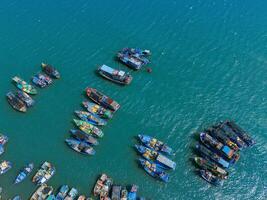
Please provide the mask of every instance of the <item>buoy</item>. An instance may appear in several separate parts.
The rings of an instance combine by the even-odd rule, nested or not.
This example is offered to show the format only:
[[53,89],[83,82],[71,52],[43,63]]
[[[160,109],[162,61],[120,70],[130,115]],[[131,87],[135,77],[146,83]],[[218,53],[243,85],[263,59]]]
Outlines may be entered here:
[[152,72],[152,69],[151,68],[147,68],[147,72],[150,73]]

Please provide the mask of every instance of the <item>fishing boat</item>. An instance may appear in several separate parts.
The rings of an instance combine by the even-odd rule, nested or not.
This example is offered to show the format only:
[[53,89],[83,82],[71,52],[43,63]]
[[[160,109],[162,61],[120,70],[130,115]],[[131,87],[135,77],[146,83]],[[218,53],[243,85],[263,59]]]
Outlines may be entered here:
[[168,182],[169,180],[169,175],[162,170],[162,169],[157,167],[157,165],[153,162],[149,161],[145,159],[140,158],[139,160],[141,165],[147,173],[153,177],[158,179],[164,182]]
[[20,90],[18,90],[16,94],[17,97],[26,104],[27,107],[29,107],[33,106],[35,102],[31,96],[30,96],[26,93]]
[[106,65],[103,65],[98,68],[98,73],[105,78],[109,80],[119,84],[126,85],[130,84],[133,78],[132,77],[130,74],[125,72],[126,71],[118,70],[114,69]]
[[62,185],[59,190],[59,191],[56,196],[56,200],[64,200],[65,196],[66,197],[69,190],[69,186],[67,185]]
[[50,163],[48,162],[44,162],[41,167],[37,172],[33,178],[32,179],[33,183],[37,184],[38,185],[44,184],[45,183],[52,178],[53,175],[55,174],[56,170],[54,166]]
[[112,183],[113,185],[113,180],[105,174],[102,174],[95,184],[93,192],[94,196],[100,196],[100,199],[104,199],[108,197],[109,193],[109,192],[111,189]]
[[205,133],[201,132],[203,133],[200,133],[200,139],[202,143],[212,151],[221,155],[225,157],[230,160],[231,163],[235,163],[239,158],[240,156],[239,152],[235,151],[228,146],[223,144],[216,139],[209,135],[210,134]]
[[49,76],[53,78],[59,79],[60,78],[60,74],[53,66],[49,64],[41,63],[41,66],[44,72]]
[[89,155],[95,155],[95,150],[88,144],[75,139],[67,139],[65,140],[69,147],[70,147],[77,152],[82,154]]
[[99,137],[103,137],[104,135],[104,133],[98,128],[93,125],[81,120],[78,120],[74,119],[74,121],[77,127],[81,128],[79,129],[81,130],[87,134],[91,134],[96,136]]
[[245,131],[233,121],[227,121],[225,122],[227,126],[228,126],[243,140],[248,146],[252,146],[252,145],[256,144],[256,141],[252,139],[246,131]]
[[68,193],[64,200],[72,200],[76,199],[76,198],[78,195],[78,190],[75,188],[71,188],[71,189]]
[[140,140],[143,144],[149,148],[154,149],[152,150],[158,151],[164,153],[166,153],[170,155],[174,154],[173,150],[166,144],[160,141],[155,138],[151,137],[147,135],[143,135],[139,134],[138,136]]
[[138,186],[136,185],[132,185],[129,193],[128,194],[128,200],[136,200],[137,198],[137,194]]
[[125,52],[128,52],[133,55],[136,55],[140,57],[147,57],[151,55],[151,51],[146,49],[142,50],[144,49],[136,48],[126,48],[128,47],[122,49],[124,50],[121,51]]
[[30,200],[46,200],[47,197],[52,194],[53,190],[54,189],[50,186],[45,185],[47,184],[42,184],[34,193],[31,197]]
[[112,188],[111,200],[122,200],[120,199],[121,193],[120,195],[121,190],[121,186],[115,185],[113,185]]
[[46,199],[47,200],[56,200],[56,198],[54,194],[50,194]]
[[9,171],[12,167],[12,163],[8,161],[4,160],[5,161],[1,161],[0,164],[0,175],[4,174]]
[[211,173],[210,171],[206,170],[200,170],[200,174],[203,179],[210,183],[214,185],[216,185],[216,186],[221,184],[218,178]]
[[37,94],[37,90],[31,85],[26,82],[20,78],[16,76],[11,79],[17,84],[15,85],[21,90],[29,94]]
[[17,184],[23,181],[32,171],[34,167],[34,164],[33,163],[29,163],[28,165],[23,168],[17,176],[15,180],[14,184]]
[[8,137],[7,136],[0,133],[0,145],[4,145],[3,146],[8,142]]
[[22,112],[26,112],[27,110],[27,108],[24,102],[22,101],[11,92],[9,92],[5,95],[7,96],[7,100],[12,107],[16,110]]
[[236,134],[231,128],[226,125],[222,123],[218,124],[220,125],[214,126],[218,129],[222,130],[226,136],[238,145],[238,147],[242,149],[243,148],[247,147],[246,143],[237,135]]
[[80,195],[77,200],[86,200],[86,196],[84,195]]
[[127,200],[128,196],[128,192],[126,188],[127,187],[123,187],[121,190],[121,200]]
[[11,200],[22,200],[20,196],[16,196]]
[[89,98],[96,103],[100,105],[113,111],[117,111],[120,107],[120,106],[117,102],[105,95],[93,88],[86,88],[86,93]]
[[223,169],[213,162],[205,159],[201,157],[195,157],[194,160],[195,162],[200,168],[211,171],[213,174],[221,179],[227,179],[229,175],[229,173],[225,170]]
[[0,144],[0,155],[2,155],[5,151],[4,146]]
[[107,122],[96,115],[94,114],[88,113],[90,112],[80,111],[75,111],[76,115],[82,120],[87,122],[93,125],[99,126],[103,126],[106,125]]
[[103,107],[94,103],[87,101],[83,101],[82,103],[83,105],[88,111],[89,112],[93,114],[97,115],[102,118],[107,119],[111,119],[112,117],[113,116],[111,111],[107,109],[106,109]]
[[240,150],[239,149],[238,145],[231,140],[225,135],[223,131],[219,129],[210,128],[205,131],[205,132],[218,139],[219,141],[228,146],[232,149],[236,151]]
[[229,168],[230,164],[225,160],[217,154],[213,152],[206,147],[200,144],[198,144],[197,143],[196,148],[203,157],[214,161],[217,163],[221,166],[225,168]]
[[135,145],[135,147],[140,154],[142,154],[143,157],[148,160],[152,160],[156,162],[158,164],[162,165],[162,167],[169,169],[173,169],[173,171],[176,167],[176,163],[165,156],[161,154],[156,151],[150,149],[141,145]]
[[39,74],[37,74],[32,77],[32,82],[37,86],[41,88],[43,88],[47,86],[47,85],[46,81],[39,77]]
[[92,137],[92,136],[85,133],[79,130],[71,129],[70,132],[73,137],[78,140],[81,141],[85,142],[89,144],[94,145],[94,146],[99,144],[96,138]]

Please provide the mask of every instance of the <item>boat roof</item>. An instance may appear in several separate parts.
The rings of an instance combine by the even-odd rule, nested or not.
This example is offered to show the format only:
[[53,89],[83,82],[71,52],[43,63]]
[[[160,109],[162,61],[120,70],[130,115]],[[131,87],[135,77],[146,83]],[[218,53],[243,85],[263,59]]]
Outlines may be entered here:
[[99,68],[102,70],[112,74],[115,70],[112,68],[106,65],[103,65]]
[[176,163],[175,162],[160,154],[157,156],[157,161],[158,161],[169,167],[173,169],[175,169],[176,165]]

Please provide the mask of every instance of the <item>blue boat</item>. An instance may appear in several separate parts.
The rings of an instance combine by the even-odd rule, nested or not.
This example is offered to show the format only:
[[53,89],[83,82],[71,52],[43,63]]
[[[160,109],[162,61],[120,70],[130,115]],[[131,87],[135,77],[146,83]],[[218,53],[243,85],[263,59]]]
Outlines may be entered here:
[[141,145],[135,145],[135,147],[140,154],[142,154],[142,155],[145,159],[154,161],[158,164],[165,168],[170,169],[175,169],[176,167],[176,163],[165,156],[155,151]]
[[138,186],[136,185],[132,185],[129,193],[128,194],[128,200],[136,200],[137,198],[137,194]]
[[65,199],[66,200],[72,200],[76,199],[76,198],[78,195],[78,190],[75,188],[71,188],[71,189],[68,193]]
[[69,190],[69,186],[67,185],[62,185],[60,188],[60,189],[57,195],[56,196],[56,200],[64,200],[64,199],[67,195]]
[[16,196],[11,200],[22,200],[20,196]]
[[149,161],[145,159],[140,158],[139,160],[141,165],[147,173],[153,177],[158,179],[164,182],[168,182],[169,180],[169,175],[162,169],[158,167],[157,167],[156,163]]
[[151,137],[147,135],[143,135],[139,134],[138,136],[140,140],[145,146],[154,150],[157,151],[171,155],[175,154],[174,153],[172,149],[173,148],[171,148],[164,143],[160,141],[155,138]]
[[252,146],[252,145],[256,144],[256,141],[252,139],[249,135],[250,134],[245,133],[247,132],[245,131],[239,126],[234,122],[232,121],[227,121],[225,122],[227,126],[228,126],[243,140],[248,146]]
[[0,145],[4,145],[3,146],[8,142],[8,137],[7,136],[0,133]]
[[2,155],[3,154],[5,150],[4,151],[4,146],[0,144],[0,155]]
[[20,90],[18,90],[16,94],[17,97],[26,104],[27,107],[29,107],[33,106],[35,102],[31,96],[24,92]]
[[97,139],[90,135],[85,133],[82,131],[74,129],[71,129],[70,132],[73,137],[78,140],[81,141],[85,142],[92,145],[97,145],[99,144],[97,140]]
[[103,119],[102,119],[97,115],[93,114],[89,112],[83,111],[75,111],[75,113],[80,119],[89,123],[93,125],[99,126],[103,126],[107,124],[107,122]]
[[17,184],[23,181],[32,171],[34,167],[34,164],[32,163],[30,163],[22,169],[16,178],[14,184]]
[[40,78],[39,75],[39,74],[35,75],[34,75],[32,79],[32,82],[37,86],[43,88],[47,86],[47,85],[46,81]]
[[207,170],[201,170],[199,171],[202,178],[208,182],[216,186],[221,185],[221,184],[220,180],[209,171]]
[[46,199],[47,200],[56,200],[56,198],[54,194],[50,194]]
[[230,165],[229,162],[228,162],[218,155],[210,150],[206,147],[200,144],[198,144],[197,143],[196,148],[203,157],[214,161],[220,165],[225,168],[229,168]]
[[67,139],[65,140],[69,147],[73,149],[75,151],[82,154],[89,155],[95,155],[95,150],[88,144],[75,139]]
[[223,144],[216,139],[209,135],[210,134],[205,133],[201,132],[203,133],[200,133],[200,139],[202,143],[212,151],[219,154],[220,155],[224,157],[229,160],[230,160],[231,163],[235,163],[239,159],[240,155],[239,152],[235,151],[228,146]]

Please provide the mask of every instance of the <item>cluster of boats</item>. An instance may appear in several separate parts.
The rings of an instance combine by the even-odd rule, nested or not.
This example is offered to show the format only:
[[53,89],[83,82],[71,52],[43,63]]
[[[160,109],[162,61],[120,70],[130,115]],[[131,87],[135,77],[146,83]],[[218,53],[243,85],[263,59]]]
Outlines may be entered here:
[[165,171],[172,169],[173,171],[176,167],[176,163],[167,157],[166,155],[174,155],[174,153],[172,149],[166,144],[158,140],[157,139],[147,135],[143,135],[139,134],[138,137],[142,145],[136,144],[135,147],[139,154],[140,153],[143,158],[139,158],[139,162],[141,167],[150,175],[155,178],[164,182],[169,182],[169,174]]
[[131,186],[128,191],[127,187],[113,184],[113,180],[108,175],[104,174],[102,174],[98,179],[94,187],[93,192],[94,196],[99,198],[101,200],[137,200],[137,199],[141,200],[145,200],[144,198],[140,197],[138,199],[137,194],[138,186],[136,185],[131,185]]
[[148,58],[151,54],[152,53],[148,50],[144,50],[137,48],[123,48],[122,50],[118,52],[117,56],[118,60],[130,68],[134,70],[138,70],[142,68],[144,66],[150,63],[150,61]]
[[104,135],[103,131],[99,127],[107,125],[107,120],[112,118],[115,111],[117,111],[121,106],[115,101],[97,90],[93,88],[86,88],[86,94],[91,101],[83,101],[82,104],[86,111],[75,111],[75,115],[80,119],[73,119],[74,123],[78,129],[70,129],[71,137],[65,140],[65,141],[68,146],[75,151],[82,154],[89,155],[94,155],[95,153],[94,146],[99,144],[97,139],[103,137]]
[[232,121],[227,120],[211,127],[200,133],[199,136],[201,143],[196,144],[196,149],[199,155],[194,158],[195,163],[199,169],[200,176],[208,182],[214,185],[221,185],[223,181],[229,177],[227,169],[238,161],[240,157],[240,150],[247,147],[255,144],[255,141],[240,127],[236,123]]
[[[33,106],[35,102],[31,96],[29,95],[36,95],[37,93],[37,89],[32,85],[28,83],[21,78],[17,76],[16,76],[12,78],[12,79],[19,90],[18,89],[15,93],[11,91],[6,94],[7,100],[12,107],[16,110],[22,112],[26,112],[28,108]],[[48,86],[53,83],[52,78],[60,78],[60,75],[58,71],[52,66],[51,65],[42,63],[41,66],[44,73],[38,73],[32,77],[32,82],[37,86],[41,88],[43,88]]]

